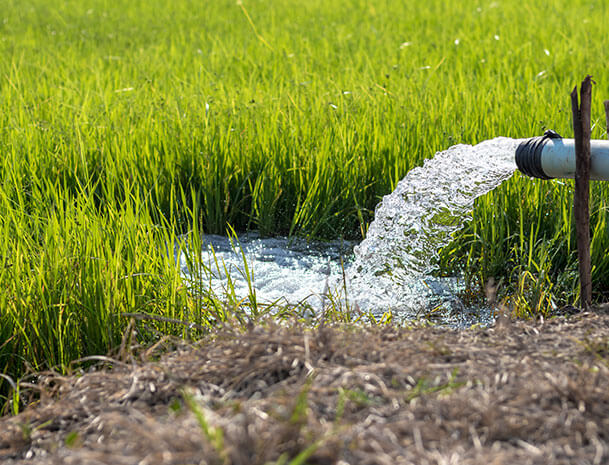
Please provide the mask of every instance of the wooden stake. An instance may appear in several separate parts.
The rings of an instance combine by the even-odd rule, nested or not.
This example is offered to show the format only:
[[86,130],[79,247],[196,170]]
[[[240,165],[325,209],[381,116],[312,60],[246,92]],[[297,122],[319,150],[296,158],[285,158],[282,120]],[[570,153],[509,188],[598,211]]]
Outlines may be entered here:
[[575,143],[576,165],[574,201],[574,214],[575,218],[580,282],[580,303],[583,309],[588,310],[591,304],[591,269],[590,246],[589,203],[590,160],[591,114],[591,91],[592,83],[591,76],[586,76],[580,87],[581,105],[578,104],[577,86],[572,90],[571,97]]
[[608,140],[609,138],[609,100],[605,100],[604,102],[604,106],[606,119],[606,126]]

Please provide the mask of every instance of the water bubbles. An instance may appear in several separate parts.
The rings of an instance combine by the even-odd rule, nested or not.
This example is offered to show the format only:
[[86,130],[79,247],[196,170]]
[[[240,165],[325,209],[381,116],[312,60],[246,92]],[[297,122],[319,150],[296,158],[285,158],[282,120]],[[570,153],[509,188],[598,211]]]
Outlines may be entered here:
[[[247,234],[234,241],[226,237],[211,235],[203,237],[206,243],[202,252],[203,267],[199,285],[208,285],[211,291],[220,296],[232,287],[237,299],[246,299],[251,291],[249,284],[253,284],[258,302],[267,305],[278,301],[285,305],[305,304],[320,309],[324,293],[327,289],[329,277],[342,275],[340,257],[351,255],[352,243],[338,241],[320,244],[313,243],[298,239],[276,238],[261,239],[254,234]],[[193,280],[197,275],[188,263],[186,256],[182,256],[180,261],[183,275]],[[252,280],[248,284],[247,275]]]
[[492,190],[512,175],[515,169],[514,155],[518,140],[499,138],[473,146],[458,145],[436,154],[434,158],[425,161],[424,166],[413,169],[398,184],[394,192],[384,197],[376,209],[374,222],[369,227],[366,239],[354,249],[356,259],[352,270],[362,270],[349,274],[349,281],[355,289],[366,289],[364,298],[373,301],[384,301],[393,308],[411,309],[420,306],[426,295],[421,288],[421,283],[429,280],[435,269],[438,249],[448,244],[454,232],[459,229],[472,210],[475,198]]
[[[446,246],[471,213],[476,198],[494,189],[511,176],[515,169],[514,154],[520,140],[498,138],[475,145],[457,145],[437,154],[422,165],[412,170],[398,184],[393,192],[385,197],[375,210],[375,218],[369,227],[366,239],[353,249],[355,259],[350,261],[352,244],[325,244],[318,248],[308,243],[278,238],[262,239],[247,236],[240,239],[240,250],[226,238],[207,236],[209,243],[203,252],[208,274],[203,279],[219,297],[231,287],[236,297],[245,299],[252,292],[251,283],[259,303],[290,305],[304,304],[318,311],[331,294],[337,302],[347,302],[349,306],[379,316],[390,310],[400,319],[431,315],[440,322],[460,326],[492,321],[489,309],[467,309],[456,295],[463,287],[458,277],[438,278],[433,276],[439,249]],[[192,278],[192,273],[183,257],[183,274]]]

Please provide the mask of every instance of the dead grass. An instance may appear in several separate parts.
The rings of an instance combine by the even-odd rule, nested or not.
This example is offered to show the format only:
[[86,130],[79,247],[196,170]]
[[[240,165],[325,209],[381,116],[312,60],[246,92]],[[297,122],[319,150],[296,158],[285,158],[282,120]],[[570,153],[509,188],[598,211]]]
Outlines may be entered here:
[[42,392],[40,400],[18,416],[0,418],[0,460],[5,464],[37,463],[54,464],[259,464],[270,463],[429,464],[489,464],[606,463],[609,457],[609,316],[590,313],[538,322],[500,320],[494,328],[459,331],[439,328],[353,327],[326,327],[316,330],[275,326],[252,328],[244,334],[227,329],[194,346],[181,344],[155,361],[135,361],[94,370],[77,376],[42,375],[35,384]]

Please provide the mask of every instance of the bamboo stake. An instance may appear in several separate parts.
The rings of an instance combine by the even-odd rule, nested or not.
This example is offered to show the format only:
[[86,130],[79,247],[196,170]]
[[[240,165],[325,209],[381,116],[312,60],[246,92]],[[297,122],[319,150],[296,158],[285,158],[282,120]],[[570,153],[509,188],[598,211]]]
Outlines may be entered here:
[[574,214],[575,218],[580,282],[580,303],[583,309],[588,310],[591,304],[591,269],[590,246],[589,204],[590,154],[590,146],[591,128],[590,124],[591,114],[591,89],[592,83],[591,76],[586,76],[580,87],[581,105],[578,104],[577,86],[572,90],[571,97],[575,143],[576,165],[574,201]]

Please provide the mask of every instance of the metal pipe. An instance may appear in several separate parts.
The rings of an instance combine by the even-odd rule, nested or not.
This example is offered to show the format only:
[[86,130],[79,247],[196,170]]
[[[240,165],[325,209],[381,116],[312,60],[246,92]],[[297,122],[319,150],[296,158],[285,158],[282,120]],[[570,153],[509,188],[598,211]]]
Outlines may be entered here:
[[[543,136],[523,140],[517,148],[515,157],[518,168],[524,175],[542,179],[565,178],[575,178],[575,158],[574,139],[564,139],[554,131],[547,131]],[[609,141],[603,140],[591,140],[591,159],[590,180],[609,180]]]

